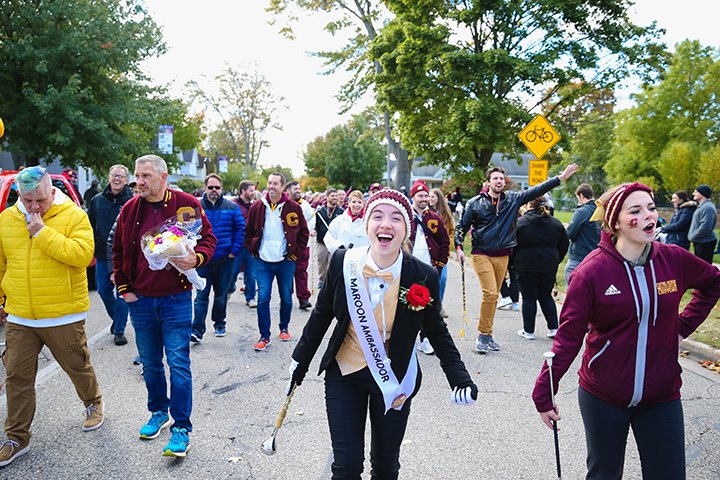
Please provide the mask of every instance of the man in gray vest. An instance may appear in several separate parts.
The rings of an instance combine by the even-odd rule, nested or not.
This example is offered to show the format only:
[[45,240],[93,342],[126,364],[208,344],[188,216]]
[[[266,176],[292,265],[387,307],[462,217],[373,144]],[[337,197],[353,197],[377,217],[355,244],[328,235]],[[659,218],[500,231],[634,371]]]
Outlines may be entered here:
[[693,199],[699,204],[694,213],[688,233],[688,238],[694,245],[694,251],[695,255],[712,264],[714,250],[717,242],[717,237],[714,232],[717,221],[717,214],[716,207],[710,199],[712,194],[712,189],[707,185],[702,185],[698,186],[693,192]]
[[578,201],[578,205],[567,228],[568,236],[570,240],[570,245],[568,253],[568,259],[565,270],[565,275],[566,285],[569,285],[571,275],[574,270],[590,251],[596,248],[600,238],[600,222],[596,221],[591,222],[590,219],[596,210],[596,206],[594,202],[594,192],[591,185],[582,182],[575,190],[575,194]]

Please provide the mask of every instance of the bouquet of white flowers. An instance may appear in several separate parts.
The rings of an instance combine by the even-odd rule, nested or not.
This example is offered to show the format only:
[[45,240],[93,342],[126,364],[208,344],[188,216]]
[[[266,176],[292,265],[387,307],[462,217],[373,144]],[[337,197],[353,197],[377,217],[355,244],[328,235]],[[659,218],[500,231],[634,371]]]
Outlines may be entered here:
[[188,280],[198,289],[204,289],[207,281],[197,273],[196,269],[182,270],[173,263],[172,259],[185,257],[195,249],[202,225],[201,214],[197,208],[194,215],[174,216],[166,220],[161,224],[154,227],[141,236],[141,247],[151,269],[156,270],[164,269],[169,264],[187,276]]

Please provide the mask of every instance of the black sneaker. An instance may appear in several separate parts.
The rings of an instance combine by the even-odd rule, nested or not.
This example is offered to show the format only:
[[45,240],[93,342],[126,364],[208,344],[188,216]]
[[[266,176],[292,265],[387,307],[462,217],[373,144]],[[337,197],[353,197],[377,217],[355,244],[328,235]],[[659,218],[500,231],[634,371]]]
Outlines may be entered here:
[[114,342],[116,346],[120,346],[125,345],[129,342],[123,334],[115,334],[114,337]]
[[481,354],[486,354],[488,351],[488,347],[490,336],[488,335],[479,334],[477,339],[476,342],[476,351]]
[[202,337],[195,333],[191,333],[190,340],[191,342],[196,344],[200,344],[202,340]]
[[307,310],[312,307],[312,303],[307,300],[302,300],[301,302],[300,300],[299,308],[303,310]]

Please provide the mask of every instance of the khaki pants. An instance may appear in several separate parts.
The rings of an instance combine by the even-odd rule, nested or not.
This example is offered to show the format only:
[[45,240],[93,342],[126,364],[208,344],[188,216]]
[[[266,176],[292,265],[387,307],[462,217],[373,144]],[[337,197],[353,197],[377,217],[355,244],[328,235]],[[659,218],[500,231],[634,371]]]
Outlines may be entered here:
[[38,356],[43,346],[48,346],[58,364],[68,375],[74,386],[79,397],[86,407],[101,402],[101,396],[95,372],[90,362],[90,354],[84,329],[84,321],[61,326],[44,328],[33,328],[11,323],[6,323],[6,348],[2,358],[6,370],[7,408],[7,418],[5,424],[5,432],[8,438],[17,442],[21,445],[26,445],[31,438],[30,427],[34,416],[36,402],[35,383],[38,366]]
[[501,285],[504,280],[508,266],[509,256],[493,257],[477,254],[472,254],[473,267],[478,277],[483,294],[478,325],[478,331],[483,334],[492,335],[492,331],[499,293]]
[[317,257],[318,265],[319,281],[324,283],[331,257],[330,253],[324,244],[320,242],[317,242]]

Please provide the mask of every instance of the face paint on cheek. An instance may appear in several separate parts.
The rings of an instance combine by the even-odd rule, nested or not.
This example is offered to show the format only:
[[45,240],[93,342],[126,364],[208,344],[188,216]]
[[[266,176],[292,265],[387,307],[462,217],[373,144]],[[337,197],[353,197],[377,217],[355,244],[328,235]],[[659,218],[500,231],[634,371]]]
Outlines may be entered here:
[[639,220],[635,218],[632,218],[628,223],[629,228],[638,228]]

